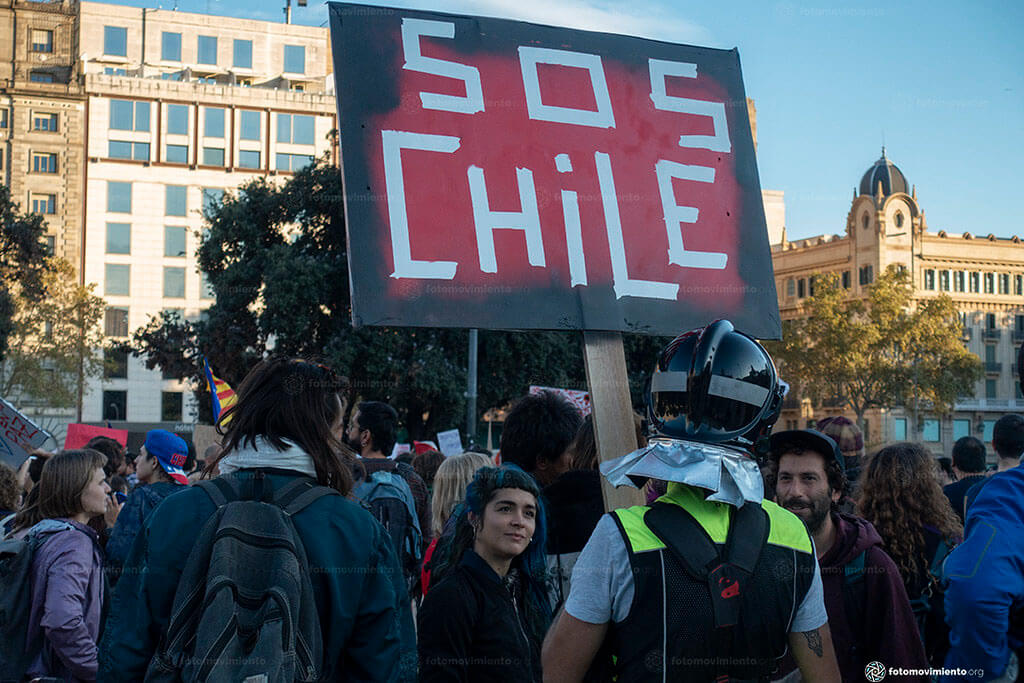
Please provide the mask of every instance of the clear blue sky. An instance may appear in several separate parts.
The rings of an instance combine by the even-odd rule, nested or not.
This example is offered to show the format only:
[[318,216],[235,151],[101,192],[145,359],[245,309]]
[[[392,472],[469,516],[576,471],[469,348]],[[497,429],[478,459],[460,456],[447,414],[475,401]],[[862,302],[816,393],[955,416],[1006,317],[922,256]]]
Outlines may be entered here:
[[[864,171],[879,157],[884,138],[887,153],[916,188],[931,231],[1024,236],[1018,205],[1024,172],[1024,5],[1013,0],[1001,2],[892,1],[804,2],[685,2],[678,0],[398,0],[371,4],[487,15],[635,35],[682,43],[739,49],[747,94],[755,99],[758,112],[758,156],[762,188],[785,190],[789,238],[843,232],[852,192]],[[178,0],[179,10],[282,21],[284,0]],[[293,8],[294,23],[326,25],[326,5],[312,0],[308,8]],[[122,0],[122,4],[155,7],[155,1]],[[163,9],[174,7],[174,0],[163,0]]]

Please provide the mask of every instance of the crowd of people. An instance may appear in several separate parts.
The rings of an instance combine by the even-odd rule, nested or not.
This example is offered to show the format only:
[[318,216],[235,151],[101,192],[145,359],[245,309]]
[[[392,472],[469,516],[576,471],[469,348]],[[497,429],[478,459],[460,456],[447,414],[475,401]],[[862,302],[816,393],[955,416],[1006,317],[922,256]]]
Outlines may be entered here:
[[[1008,415],[997,422],[992,439],[999,472],[986,472],[986,446],[973,436],[957,440],[947,468],[919,443],[889,443],[868,454],[858,425],[841,416],[819,421],[813,429],[772,431],[783,396],[773,363],[759,344],[722,321],[679,337],[658,357],[647,398],[647,417],[636,419],[639,450],[601,465],[593,420],[554,392],[523,396],[509,408],[496,456],[482,448],[447,457],[436,451],[389,457],[399,432],[398,414],[384,402],[345,404],[346,381],[328,367],[300,358],[271,358],[256,366],[238,387],[238,402],[220,422],[221,441],[197,459],[193,444],[170,431],[150,430],[137,456],[112,439],[98,437],[81,449],[32,454],[17,472],[0,465],[0,520],[6,539],[0,549],[0,680],[119,681],[209,680],[636,681],[861,681],[878,665],[900,680],[1017,680],[1024,627],[1024,417]],[[601,473],[612,483],[642,487],[647,504],[605,512]]]

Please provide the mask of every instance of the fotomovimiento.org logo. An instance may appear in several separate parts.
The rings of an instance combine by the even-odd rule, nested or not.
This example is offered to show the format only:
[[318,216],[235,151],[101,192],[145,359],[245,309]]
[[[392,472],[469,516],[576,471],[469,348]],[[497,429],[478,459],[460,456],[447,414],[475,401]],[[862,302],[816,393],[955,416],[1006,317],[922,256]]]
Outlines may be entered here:
[[885,666],[880,661],[871,661],[865,668],[865,678],[872,683],[877,683],[885,678],[887,671]]

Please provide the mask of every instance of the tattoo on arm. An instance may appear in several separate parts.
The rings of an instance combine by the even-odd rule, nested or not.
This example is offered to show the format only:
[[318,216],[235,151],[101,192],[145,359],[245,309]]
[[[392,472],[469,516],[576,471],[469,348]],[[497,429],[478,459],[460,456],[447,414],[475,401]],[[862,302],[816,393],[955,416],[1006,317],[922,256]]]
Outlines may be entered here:
[[815,630],[801,633],[805,638],[808,648],[819,658],[823,657],[823,646],[821,636],[818,629]]

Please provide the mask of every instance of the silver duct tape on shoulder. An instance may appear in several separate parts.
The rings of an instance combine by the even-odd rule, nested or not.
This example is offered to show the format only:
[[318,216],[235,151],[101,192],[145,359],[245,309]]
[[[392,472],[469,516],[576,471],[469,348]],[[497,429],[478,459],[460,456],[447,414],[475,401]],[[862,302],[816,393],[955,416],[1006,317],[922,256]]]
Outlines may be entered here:
[[647,446],[613,460],[600,463],[601,474],[614,486],[627,485],[639,488],[648,478],[686,484],[710,491],[708,499],[740,507],[746,502],[760,503],[764,496],[763,480],[756,462],[743,451],[731,447],[675,439],[655,438]]

